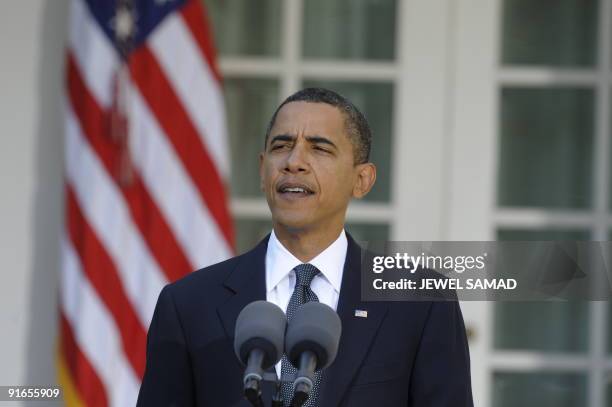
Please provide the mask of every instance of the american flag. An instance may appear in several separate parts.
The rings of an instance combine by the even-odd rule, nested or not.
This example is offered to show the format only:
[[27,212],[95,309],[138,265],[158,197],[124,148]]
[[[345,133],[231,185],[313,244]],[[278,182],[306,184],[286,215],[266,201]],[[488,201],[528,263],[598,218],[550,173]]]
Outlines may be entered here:
[[233,250],[233,233],[224,186],[229,174],[228,145],[221,82],[211,38],[202,6],[198,0],[72,0],[66,68],[66,162],[65,175],[66,219],[62,242],[62,267],[60,293],[60,332],[58,358],[58,372],[67,405],[107,406],[134,406],[145,365],[146,334],[158,295],[164,285],[195,269],[220,261],[230,256]]

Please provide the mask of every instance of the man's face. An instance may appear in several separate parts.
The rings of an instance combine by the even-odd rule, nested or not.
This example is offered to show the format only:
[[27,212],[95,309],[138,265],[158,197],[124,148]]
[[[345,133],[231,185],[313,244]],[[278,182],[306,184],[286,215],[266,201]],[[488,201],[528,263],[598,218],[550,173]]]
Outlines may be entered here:
[[265,150],[260,156],[260,167],[261,187],[266,196],[275,226],[296,230],[314,228],[341,228],[344,223],[346,210],[351,197],[360,197],[366,194],[375,180],[371,177],[370,184],[365,186],[362,173],[364,166],[375,172],[373,164],[354,165],[353,146],[346,133],[343,114],[336,108],[323,103],[291,102],[282,107],[270,132]]

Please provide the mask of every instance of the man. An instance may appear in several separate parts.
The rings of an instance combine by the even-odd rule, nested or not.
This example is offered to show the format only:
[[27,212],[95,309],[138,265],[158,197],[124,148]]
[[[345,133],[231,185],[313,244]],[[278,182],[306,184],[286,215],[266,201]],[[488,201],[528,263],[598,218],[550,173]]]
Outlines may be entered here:
[[[139,406],[249,406],[242,396],[242,369],[232,349],[235,320],[242,309],[253,301],[265,299],[291,312],[305,301],[320,301],[337,310],[342,322],[342,334],[336,360],[319,376],[309,406],[378,406],[455,407],[472,406],[468,348],[461,312],[457,302],[362,302],[360,298],[360,248],[344,230],[345,215],[350,199],[364,197],[375,183],[376,167],[368,161],[372,134],[365,118],[348,100],[330,90],[310,88],[298,92],[286,99],[274,113],[267,131],[264,150],[260,155],[261,186],[272,214],[273,232],[249,252],[196,272],[165,288],[160,295],[148,336],[146,370],[138,401]],[[275,368],[278,374],[290,371],[291,365],[285,360]],[[271,391],[264,391],[264,403],[270,406]]]

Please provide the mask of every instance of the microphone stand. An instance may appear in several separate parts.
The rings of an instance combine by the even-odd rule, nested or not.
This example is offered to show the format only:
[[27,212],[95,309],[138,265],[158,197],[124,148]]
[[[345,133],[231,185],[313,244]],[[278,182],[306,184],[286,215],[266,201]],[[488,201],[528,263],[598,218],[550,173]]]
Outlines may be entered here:
[[282,382],[278,380],[277,380],[275,384],[275,393],[272,398],[271,407],[283,407],[284,404],[281,392]]
[[[282,381],[278,379],[276,372],[264,372],[261,382],[270,382],[274,383],[275,388],[275,392],[272,398],[271,403],[271,407],[284,407],[284,401],[281,393]],[[258,391],[257,397],[246,397],[253,407],[265,407],[261,396],[261,392],[262,391]],[[288,377],[283,376],[284,379],[289,379],[292,383],[295,378],[290,376]]]
[[245,396],[252,406],[257,407],[265,407],[261,396],[260,384],[254,380],[251,380],[245,387]]

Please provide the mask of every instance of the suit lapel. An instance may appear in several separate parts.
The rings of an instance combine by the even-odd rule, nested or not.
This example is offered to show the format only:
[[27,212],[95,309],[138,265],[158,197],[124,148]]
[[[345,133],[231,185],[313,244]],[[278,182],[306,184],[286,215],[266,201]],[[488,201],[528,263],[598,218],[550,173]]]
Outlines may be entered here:
[[265,276],[265,260],[269,235],[252,250],[246,253],[234,270],[230,272],[223,284],[228,291],[233,295],[217,309],[218,314],[227,335],[233,341],[236,320],[239,314],[245,306],[254,301],[266,299]]
[[[269,235],[252,250],[244,255],[240,262],[223,283],[225,288],[232,294],[230,298],[217,309],[218,314],[227,336],[233,345],[236,320],[239,314],[245,306],[254,301],[261,300],[266,300],[265,273],[265,260]],[[272,385],[266,382],[262,386],[262,397],[265,405],[270,405],[274,389]],[[250,405],[244,398],[238,405]]]
[[[342,331],[338,354],[335,360],[325,373],[325,377],[321,392],[321,406],[337,407],[340,402],[367,353],[371,343],[387,311],[387,304],[380,302],[361,302],[361,249],[354,241],[351,236],[347,234],[348,242],[347,256],[344,268],[337,312],[342,320]],[[367,311],[367,317],[355,317],[355,310]]]

